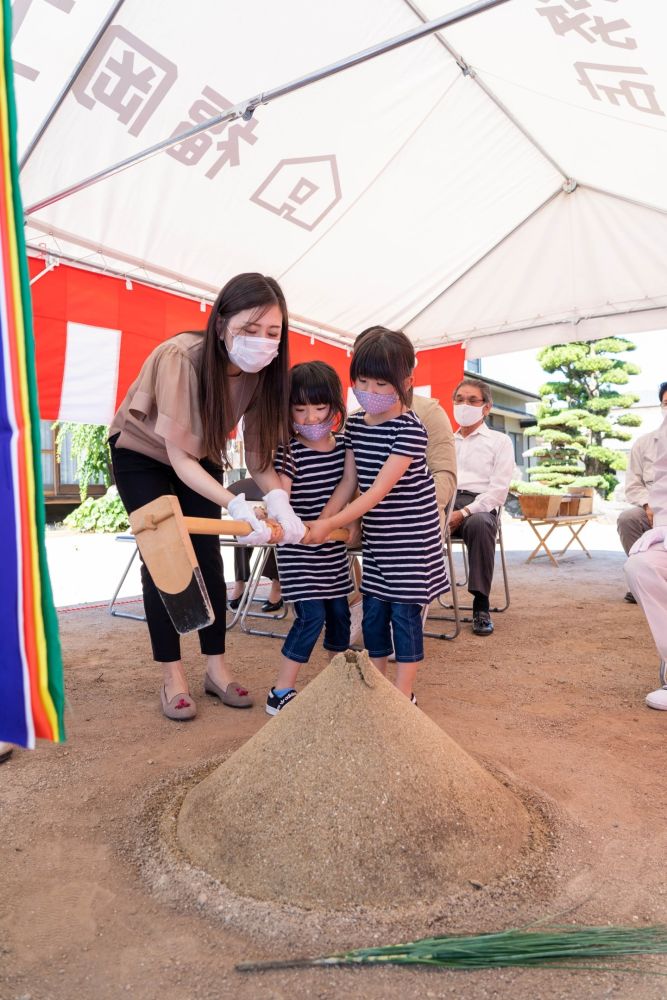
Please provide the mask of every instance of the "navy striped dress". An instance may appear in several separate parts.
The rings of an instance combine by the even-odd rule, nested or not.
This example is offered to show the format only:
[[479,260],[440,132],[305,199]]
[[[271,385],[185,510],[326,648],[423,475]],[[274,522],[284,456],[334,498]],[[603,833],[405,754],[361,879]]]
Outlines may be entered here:
[[360,494],[369,489],[391,454],[410,456],[413,460],[401,478],[384,498],[362,517],[363,571],[361,591],[380,599],[394,602],[427,604],[450,588],[445,567],[439,515],[433,478],[426,464],[425,455],[428,436],[425,428],[414,412],[410,411],[375,426],[365,424],[363,411],[350,415],[345,432],[346,447],[352,449],[356,465]]
[[[320,545],[279,545],[275,550],[283,599],[290,601],[333,598],[347,595],[353,590],[345,542],[327,542]],[[345,455],[345,440],[343,434],[335,434],[335,449],[326,453],[314,450],[293,438],[290,443],[291,456],[287,457],[283,469],[283,448],[278,448],[275,459],[276,471],[292,479],[290,502],[296,514],[304,521],[316,521],[343,476]]]

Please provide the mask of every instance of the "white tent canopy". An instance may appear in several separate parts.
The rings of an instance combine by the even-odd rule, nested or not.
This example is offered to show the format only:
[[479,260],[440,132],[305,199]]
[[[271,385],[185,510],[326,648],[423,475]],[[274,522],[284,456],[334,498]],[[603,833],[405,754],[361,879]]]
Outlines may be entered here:
[[369,323],[405,328],[419,348],[465,340],[469,358],[561,341],[667,327],[667,61],[667,4],[623,0],[508,0],[412,42],[258,106],[252,117],[224,122],[62,198],[53,197],[174,135],[181,135],[240,103],[456,10],[461,0],[340,0],[335,4],[298,0],[124,0],[14,0],[15,56],[22,186],[29,247],[209,299],[232,273],[260,269],[281,281],[296,323],[330,339],[349,341]]

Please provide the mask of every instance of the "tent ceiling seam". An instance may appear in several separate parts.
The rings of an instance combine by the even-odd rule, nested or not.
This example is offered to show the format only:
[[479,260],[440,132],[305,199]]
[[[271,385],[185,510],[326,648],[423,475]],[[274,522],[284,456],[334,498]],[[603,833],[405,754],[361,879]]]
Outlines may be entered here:
[[[443,36],[437,31],[433,36],[447,52],[458,65],[464,76],[468,76],[497,107],[501,112],[524,136],[539,153],[544,157],[566,181],[571,176],[539,142],[526,127],[515,116],[504,103],[500,100],[486,83],[480,79],[477,73]],[[424,24],[429,20],[413,0],[402,0]]]
[[430,308],[452,288],[519,230],[557,197],[564,194],[561,186],[556,191],[552,192],[549,196],[487,250],[471,264],[448,285],[439,291],[437,295],[416,312],[403,326],[408,327]]
[[[667,298],[664,298],[664,302],[633,308],[623,308],[621,312],[617,311],[593,311],[556,319],[545,318],[543,322],[533,322],[525,326],[508,326],[501,329],[495,327],[486,332],[482,330],[474,330],[464,333],[459,333],[454,341],[448,341],[448,343],[468,342],[492,337],[526,333],[530,331],[562,326],[576,327],[583,322],[594,320],[611,319],[620,316],[631,316],[664,311],[667,307]],[[439,346],[433,343],[433,347]]]
[[597,187],[583,182],[579,182],[578,187],[581,189],[612,198],[634,206],[658,213],[662,215],[667,215],[667,208],[664,208],[622,195],[616,192]]
[[454,77],[432,106],[400,144],[343,212],[300,254],[285,268],[278,274],[280,281],[314,250],[347,216],[359,203],[400,155],[429,118],[446,98],[459,80],[458,76]]

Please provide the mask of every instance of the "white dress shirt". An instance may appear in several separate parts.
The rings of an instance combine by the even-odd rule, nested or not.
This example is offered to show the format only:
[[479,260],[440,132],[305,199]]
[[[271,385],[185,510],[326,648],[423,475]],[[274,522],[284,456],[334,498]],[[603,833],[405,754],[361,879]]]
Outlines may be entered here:
[[502,507],[507,497],[515,466],[514,452],[512,442],[508,435],[493,430],[483,423],[476,430],[464,437],[460,429],[454,434],[457,462],[457,490],[469,491],[478,494],[474,501],[467,505],[471,513],[488,512]]
[[654,464],[659,430],[657,429],[637,438],[631,449],[625,483],[625,497],[627,502],[642,507],[649,502],[649,491],[654,481]]

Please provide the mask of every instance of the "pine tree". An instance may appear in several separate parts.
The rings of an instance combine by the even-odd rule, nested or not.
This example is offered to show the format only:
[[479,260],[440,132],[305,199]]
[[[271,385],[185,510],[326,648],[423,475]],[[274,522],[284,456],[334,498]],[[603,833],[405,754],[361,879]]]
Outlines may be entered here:
[[616,471],[626,468],[626,456],[606,442],[631,440],[632,434],[623,428],[641,425],[641,416],[626,412],[611,415],[612,409],[626,411],[639,400],[639,396],[618,391],[616,387],[626,385],[630,377],[640,372],[638,366],[617,356],[636,349],[634,344],[622,338],[609,337],[590,342],[576,342],[544,348],[537,355],[544,372],[562,375],[560,379],[545,383],[539,390],[542,399],[536,416],[537,424],[525,430],[524,434],[539,437],[543,443],[529,452],[541,462],[527,471],[532,482],[539,482],[552,487],[575,485],[596,487],[604,494],[611,492],[617,484]]

